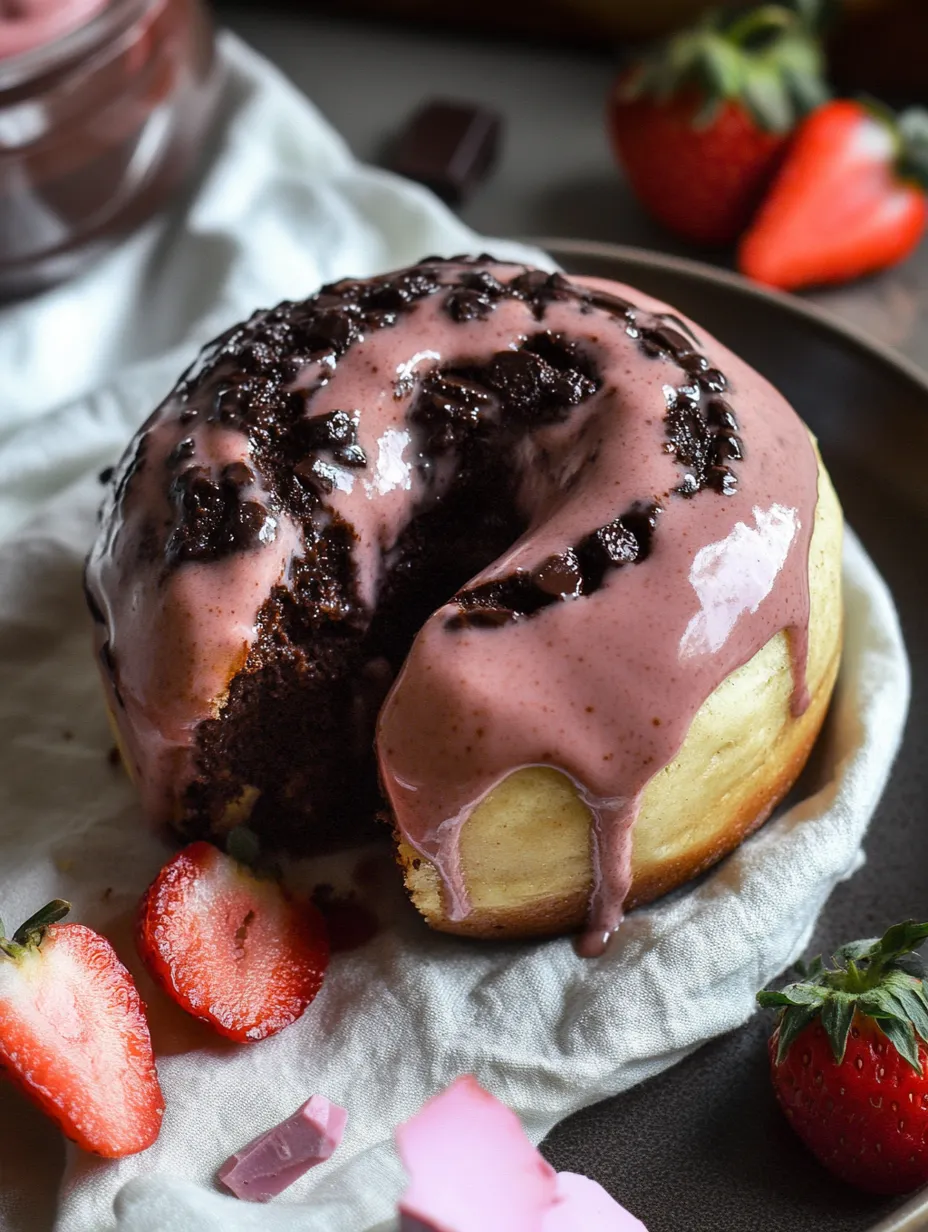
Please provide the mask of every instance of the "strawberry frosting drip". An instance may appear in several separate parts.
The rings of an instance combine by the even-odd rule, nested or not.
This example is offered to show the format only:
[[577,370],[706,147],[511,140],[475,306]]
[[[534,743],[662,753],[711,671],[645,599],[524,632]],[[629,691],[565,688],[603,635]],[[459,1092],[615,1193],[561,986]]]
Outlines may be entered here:
[[[105,619],[95,627],[97,647],[106,668],[103,677],[129,769],[138,788],[146,815],[160,824],[176,821],[178,786],[190,777],[196,729],[200,722],[218,714],[232,676],[243,666],[255,637],[259,610],[271,588],[288,580],[290,564],[301,547],[301,531],[270,497],[253,462],[251,442],[245,433],[211,424],[186,429],[183,404],[170,399],[123,461],[102,511],[102,530],[87,565],[88,594]],[[254,479],[244,487],[250,498],[263,501],[263,523],[256,532],[258,547],[206,563],[188,562],[167,571],[162,555],[149,547],[151,540],[171,527],[175,518],[163,478],[172,452],[184,439],[193,439],[212,479],[220,479],[228,467],[245,466]],[[134,562],[127,577],[126,560]]]
[[[380,713],[376,739],[381,779],[403,838],[439,869],[451,918],[463,918],[470,908],[459,856],[460,831],[476,804],[515,769],[545,764],[568,774],[591,811],[594,880],[585,950],[597,953],[620,921],[630,882],[631,833],[646,785],[679,751],[693,716],[718,685],[782,629],[789,633],[794,675],[793,710],[800,714],[808,702],[805,677],[809,614],[808,555],[817,496],[817,463],[806,429],[785,400],[756,372],[700,329],[657,301],[612,282],[575,278],[573,285],[628,300],[635,306],[626,318],[568,295],[545,305],[542,320],[522,299],[502,298],[483,319],[454,321],[440,292],[420,299],[390,327],[367,332],[332,365],[308,364],[291,386],[305,392],[308,417],[351,410],[367,463],[361,470],[332,465],[325,510],[352,525],[358,593],[373,608],[397,539],[421,501],[438,499],[455,477],[453,458],[436,456],[424,470],[410,414],[423,378],[437,369],[473,366],[545,329],[575,342],[599,374],[598,388],[559,420],[525,433],[515,447],[517,502],[529,528],[508,551],[467,585],[473,587],[534,570],[635,505],[648,502],[657,510],[650,552],[637,562],[607,572],[595,592],[561,598],[533,614],[488,628],[461,624],[455,600],[436,610],[420,631]],[[178,776],[184,777],[198,721],[218,713],[229,681],[254,643],[261,605],[274,584],[287,585],[289,567],[301,548],[301,531],[262,489],[268,524],[250,549],[217,561],[184,563],[165,576],[161,559],[144,564],[144,536],[153,519],[171,523],[161,466],[146,465],[130,484],[131,454],[104,514],[104,529],[88,565],[88,590],[105,617],[121,700],[130,720],[121,724],[150,814],[168,819]],[[723,373],[743,448],[733,491],[679,494],[686,469],[668,445],[665,417],[687,375],[673,354],[645,353],[638,326],[647,320],[687,331],[698,354]],[[206,425],[196,430],[196,456],[219,473],[232,462],[250,460],[246,433]],[[175,398],[160,409],[147,432],[147,458],[164,459],[188,429],[177,425],[185,403]],[[522,267],[482,265],[503,282]],[[442,265],[443,285],[469,267]],[[126,575],[127,536],[138,564]]]

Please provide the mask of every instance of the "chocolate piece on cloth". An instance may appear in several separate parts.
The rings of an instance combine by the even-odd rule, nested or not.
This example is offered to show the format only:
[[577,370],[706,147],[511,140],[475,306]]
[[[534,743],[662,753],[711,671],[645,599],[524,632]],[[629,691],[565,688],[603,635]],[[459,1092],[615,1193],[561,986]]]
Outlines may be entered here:
[[391,145],[386,164],[392,171],[426,185],[450,205],[461,205],[474,189],[487,178],[497,161],[504,122],[497,112],[477,104],[447,100],[434,100],[425,103],[412,115]]

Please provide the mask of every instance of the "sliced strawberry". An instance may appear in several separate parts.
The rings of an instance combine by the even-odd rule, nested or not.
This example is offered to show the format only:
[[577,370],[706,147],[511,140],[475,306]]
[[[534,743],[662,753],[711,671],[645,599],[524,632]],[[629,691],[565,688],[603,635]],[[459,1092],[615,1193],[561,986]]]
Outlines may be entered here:
[[152,975],[181,1007],[227,1037],[241,1042],[261,1040],[297,1020],[320,990],[330,953],[324,921],[312,903],[293,901],[276,881],[256,876],[250,869],[206,842],[196,842],[183,849],[161,870],[140,903],[137,930],[138,951]]
[[891,114],[876,111],[847,99],[822,106],[804,122],[761,209],[741,243],[738,267],[755,280],[790,291],[812,285],[842,282],[876,271],[901,261],[917,246],[925,230],[928,213],[924,187],[928,182],[928,113],[914,109],[896,120]]
[[143,1151],[155,1141],[160,1129],[164,1107],[143,1007],[134,982],[106,939],[83,925],[53,923],[65,915],[69,906],[58,899],[20,928],[10,942],[0,935],[0,1067],[80,1147],[111,1159]]

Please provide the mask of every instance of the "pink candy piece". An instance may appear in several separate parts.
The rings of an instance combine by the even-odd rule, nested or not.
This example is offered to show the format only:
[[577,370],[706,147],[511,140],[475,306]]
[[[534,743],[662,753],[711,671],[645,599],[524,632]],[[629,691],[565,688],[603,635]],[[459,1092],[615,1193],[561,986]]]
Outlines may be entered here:
[[411,1180],[399,1206],[402,1232],[533,1232],[541,1232],[543,1215],[556,1200],[556,1173],[529,1142],[516,1115],[481,1088],[470,1076],[457,1079],[449,1088],[428,1102],[416,1116],[396,1129],[399,1152]]
[[567,1172],[557,1174],[557,1192],[555,1204],[543,1217],[541,1232],[646,1232],[644,1225],[616,1202],[598,1183],[584,1176]]
[[614,1201],[595,1181],[570,1173],[556,1174],[527,1138],[517,1116],[479,1086],[472,1077],[462,1077],[429,1102],[414,1118],[396,1130],[398,1149],[411,1181],[399,1205],[401,1232],[647,1232],[643,1225]]
[[230,1157],[218,1171],[218,1179],[240,1199],[258,1202],[267,1201],[287,1188],[314,1166],[328,1159],[340,1143],[347,1119],[347,1111],[319,1095],[314,1095],[285,1121],[261,1135]]

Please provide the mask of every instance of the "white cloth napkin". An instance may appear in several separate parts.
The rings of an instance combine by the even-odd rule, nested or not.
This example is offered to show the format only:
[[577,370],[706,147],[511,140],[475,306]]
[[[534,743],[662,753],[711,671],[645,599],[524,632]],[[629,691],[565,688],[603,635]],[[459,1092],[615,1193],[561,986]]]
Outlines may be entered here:
[[[235,1232],[248,1229],[356,1232],[390,1216],[403,1181],[391,1129],[458,1074],[469,1072],[518,1112],[535,1142],[567,1113],[657,1073],[709,1038],[739,1025],[752,1011],[754,993],[801,952],[826,895],[860,863],[860,842],[898,745],[908,697],[907,665],[891,597],[855,538],[849,535],[845,563],[847,622],[845,660],[836,701],[804,799],[767,826],[708,877],[628,919],[605,958],[582,962],[566,940],[489,948],[429,933],[405,902],[389,852],[373,853],[374,900],[385,927],[367,947],[335,958],[320,996],[298,1025],[251,1047],[226,1044],[171,1006],[140,969],[131,941],[131,918],[140,893],[169,853],[146,829],[126,778],[106,757],[111,746],[80,588],[82,559],[94,532],[98,469],[116,459],[131,431],[165,393],[199,344],[258,305],[307,294],[323,280],[401,265],[431,251],[448,254],[487,246],[506,256],[516,247],[477,239],[426,192],[358,164],[309,104],[258,58],[228,37],[222,51],[229,72],[225,135],[195,195],[170,221],[155,224],[74,284],[0,314],[0,357],[4,378],[0,441],[0,897],[3,918],[15,924],[54,895],[73,901],[75,917],[107,933],[136,976],[147,1001],[167,1108],[161,1139],[144,1155],[112,1163],[60,1148],[58,1136],[7,1084],[0,1083],[0,1229],[33,1232],[50,1222],[57,1187],[58,1232]],[[215,1190],[212,1174],[229,1153],[289,1114],[312,1093],[322,1093],[351,1110],[347,1134],[337,1154],[268,1207],[251,1207]],[[298,867],[297,878],[348,884],[355,856]]]

